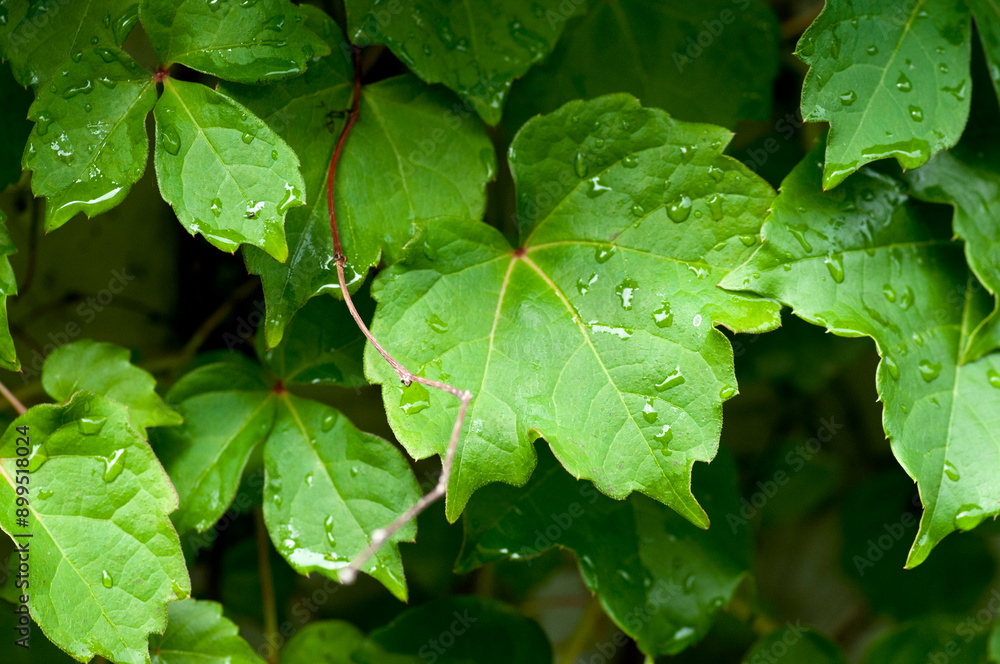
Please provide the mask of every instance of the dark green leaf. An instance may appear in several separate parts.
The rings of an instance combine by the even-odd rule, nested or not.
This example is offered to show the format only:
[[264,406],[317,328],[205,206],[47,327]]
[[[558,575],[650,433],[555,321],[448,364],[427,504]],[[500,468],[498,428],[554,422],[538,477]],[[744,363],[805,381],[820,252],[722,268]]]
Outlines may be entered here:
[[212,602],[189,599],[169,605],[167,629],[162,636],[154,634],[149,641],[153,664],[264,664],[264,660],[259,657],[245,640],[239,636],[236,625],[222,615],[222,605]]
[[986,56],[990,74],[996,93],[1000,98],[1000,2],[996,0],[968,0],[968,4],[974,15],[981,42]]
[[[380,274],[372,292],[379,305],[372,328],[377,339],[403,364],[431,379],[442,379],[473,393],[448,492],[447,517],[456,519],[474,490],[494,480],[523,485],[536,463],[532,441],[542,436],[573,476],[589,479],[606,495],[622,499],[636,489],[667,504],[694,523],[707,528],[708,519],[689,490],[692,464],[713,459],[717,450],[723,401],[736,394],[731,345],[715,324],[739,331],[765,331],[779,324],[777,304],[723,292],[714,285],[752,252],[773,191],[741,164],[721,154],[731,134],[714,126],[682,123],[625,95],[612,95],[588,102],[576,102],[526,124],[513,143],[510,160],[517,185],[521,248],[516,250],[494,228],[465,221],[435,220],[411,245],[404,261]],[[398,439],[415,458],[444,453],[459,405],[453,397],[415,384],[404,390],[390,367],[368,347],[365,372],[381,385],[389,421]]]
[[928,664],[932,662],[947,662],[951,664],[981,664],[986,661],[987,641],[986,632],[989,627],[970,619],[959,622],[945,618],[930,617],[896,627],[881,635],[871,643],[861,660],[861,664]]
[[350,623],[337,621],[322,621],[308,624],[291,638],[282,651],[282,664],[357,664],[351,656],[365,641],[365,635]]
[[155,107],[156,127],[155,165],[159,186],[164,199],[173,206],[181,222],[192,234],[201,233],[214,246],[233,253],[242,242],[258,246],[278,260],[284,261],[288,254],[283,227],[286,211],[304,203],[305,186],[298,168],[298,158],[285,142],[262,121],[230,98],[199,84],[165,79],[163,94]]
[[846,658],[835,644],[825,637],[797,623],[782,628],[760,639],[743,660],[743,664],[756,664],[764,662],[787,664],[847,664]]
[[248,83],[272,82],[301,74],[311,59],[329,53],[329,47],[303,24],[303,14],[289,0],[256,0],[252,2],[188,0],[142,0],[139,16],[160,61],[166,64],[179,63],[226,80]]
[[6,298],[17,294],[17,285],[14,272],[9,261],[8,256],[17,252],[6,225],[7,219],[5,213],[0,209],[0,367],[13,371],[19,371],[20,365],[9,328]]

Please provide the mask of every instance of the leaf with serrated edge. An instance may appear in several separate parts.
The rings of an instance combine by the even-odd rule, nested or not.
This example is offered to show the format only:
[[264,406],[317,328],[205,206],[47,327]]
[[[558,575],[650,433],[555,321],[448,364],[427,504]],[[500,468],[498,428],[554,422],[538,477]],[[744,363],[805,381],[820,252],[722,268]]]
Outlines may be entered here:
[[523,75],[531,66],[547,57],[565,26],[565,12],[558,0],[487,0],[459,2],[433,0],[411,10],[402,5],[382,5],[376,0],[347,0],[348,31],[357,45],[384,44],[416,74],[429,83],[442,83],[452,89],[490,125],[496,125],[501,117],[504,100],[513,80]]
[[167,395],[184,419],[183,426],[151,431],[152,444],[168,473],[179,496],[179,509],[171,516],[179,532],[194,530],[201,532],[211,528],[227,510],[235,497],[244,469],[253,450],[265,440],[274,422],[275,406],[266,375],[258,366],[237,355],[232,360],[204,365],[183,376]]
[[[383,258],[393,261],[412,235],[414,222],[444,214],[478,219],[485,209],[485,185],[494,175],[495,157],[490,143],[476,117],[456,106],[453,98],[444,91],[423,85],[410,75],[363,86],[359,116],[338,166],[335,197],[339,229],[348,263],[347,278],[349,288],[359,288],[366,272]],[[264,120],[294,148],[300,157],[309,201],[305,208],[290,211],[286,225],[290,254],[284,265],[250,247],[244,252],[249,271],[261,275],[267,304],[266,341],[272,347],[280,341],[291,316],[311,298],[324,292],[339,292],[327,205],[326,180],[330,159],[342,123],[329,114],[350,107],[352,70],[342,54],[347,46],[334,21],[317,10],[308,11],[307,25],[327,40],[334,53],[313,64],[304,76],[269,88],[229,86],[223,88]]]
[[231,253],[243,242],[258,246],[279,261],[284,261],[288,254],[283,227],[285,216],[289,209],[304,204],[305,186],[298,168],[298,158],[288,145],[262,121],[233,100],[203,85],[166,79],[163,94],[155,106],[156,130],[155,164],[159,187],[164,199],[173,206],[180,221],[192,234],[201,233],[214,246]]
[[138,19],[136,0],[78,0],[71,2],[64,0],[34,0],[26,12],[23,8],[24,0],[11,0],[2,6],[15,6],[13,17],[21,19],[14,25],[8,15],[9,37],[2,39],[5,57],[10,63],[15,76],[23,85],[39,86],[48,81],[73,54],[98,46],[103,47],[121,46]]
[[226,80],[248,83],[272,82],[298,75],[305,71],[309,60],[329,53],[329,47],[303,24],[303,16],[297,7],[287,0],[258,0],[254,2],[206,2],[202,0],[141,0],[140,17],[154,51],[163,63],[179,63]]
[[806,121],[829,121],[831,126],[822,185],[826,190],[836,186],[861,165],[878,159],[895,157],[904,168],[915,168],[926,162],[932,155],[957,143],[968,117],[971,83],[969,70],[971,34],[969,14],[962,0],[901,0],[897,2],[831,0],[798,42],[796,54],[810,66],[803,85],[801,112]]
[[138,429],[142,430],[147,427],[171,426],[181,424],[182,417],[167,406],[155,391],[155,379],[147,372],[130,363],[130,350],[113,344],[82,340],[56,348],[46,357],[42,373],[42,383],[45,390],[53,399],[64,402],[81,389],[106,397],[127,406],[132,424]]
[[989,355],[973,363],[959,366],[960,351],[971,332],[987,313],[991,299],[967,268],[960,245],[950,240],[949,228],[938,228],[920,219],[896,180],[865,167],[835,192],[824,193],[820,190],[822,143],[786,179],[763,231],[765,241],[759,251],[745,264],[725,278],[722,287],[754,291],[790,305],[797,316],[843,336],[872,336],[882,357],[875,383],[884,406],[883,423],[895,456],[911,478],[916,479],[925,509],[917,536],[906,561],[909,568],[921,563],[939,541],[956,529],[967,530],[1000,511],[1000,356]]
[[[555,545],[575,550],[585,584],[597,595],[607,615],[650,657],[677,653],[706,636],[719,609],[729,601],[751,566],[752,539],[749,528],[740,523],[735,465],[729,455],[721,453],[708,467],[698,469],[695,485],[706,496],[707,512],[720,521],[707,531],[701,531],[666,507],[644,496],[633,496],[624,501],[614,501],[599,494],[590,483],[576,481],[543,449],[538,469],[522,490],[498,484],[484,488],[470,502],[463,516],[465,539],[456,569],[463,573],[491,561],[507,557],[530,558]],[[647,621],[630,620],[638,606],[655,607]],[[724,522],[726,516],[736,515],[738,527]],[[552,533],[552,523],[557,525],[558,537],[543,533]]]
[[112,47],[90,48],[83,50],[78,62],[75,58],[67,60],[52,83],[41,88],[28,116],[35,123],[24,154],[23,167],[34,172],[31,181],[33,194],[46,197],[45,230],[50,231],[60,227],[78,213],[83,212],[91,217],[111,209],[120,203],[144,172],[149,148],[145,125],[146,116],[156,103],[156,90],[151,76],[124,52]]
[[[178,537],[167,516],[177,505],[177,498],[166,475],[142,435],[129,423],[127,407],[99,396],[80,391],[66,405],[39,405],[15,420],[0,441],[0,502],[13,507],[18,461],[27,459],[32,490],[27,528],[16,524],[12,507],[0,512],[0,527],[9,534],[30,532],[32,589],[30,613],[43,632],[54,643],[82,662],[97,654],[117,663],[140,664],[148,663],[147,636],[164,631],[166,624],[166,603],[190,595],[190,584]],[[30,456],[17,456],[18,427],[29,427]]]
[[149,642],[153,664],[188,664],[195,662],[202,664],[266,664],[246,641],[239,636],[237,626],[222,615],[222,605],[214,602],[190,599],[169,604],[167,629],[164,635],[152,635]]
[[[420,490],[405,457],[387,441],[358,430],[342,415],[332,408],[285,393],[279,401],[277,418],[265,449],[264,518],[275,547],[298,572],[307,574],[315,570],[336,580],[339,572],[369,545],[374,531],[385,527],[420,498]],[[385,585],[394,595],[405,601],[407,590],[397,544],[416,539],[416,523],[412,521],[391,536],[361,569]]]
[[[732,135],[722,128],[680,122],[625,95],[613,95],[586,102],[574,102],[526,124],[512,144],[509,156],[516,184],[522,247],[515,250],[494,227],[446,218],[430,222],[402,261],[380,274],[371,291],[378,304],[372,332],[398,361],[431,379],[441,379],[473,393],[448,490],[447,516],[455,521],[474,490],[494,480],[523,485],[536,462],[532,441],[543,436],[564,466],[575,476],[591,480],[605,494],[620,499],[637,490],[671,506],[694,523],[706,528],[709,521],[689,490],[693,462],[712,460],[718,447],[723,401],[736,394],[731,345],[715,324],[737,331],[764,331],[778,326],[778,305],[757,298],[727,294],[714,284],[751,254],[773,191],[743,165],[721,153]],[[459,404],[453,397],[415,383],[404,390],[392,370],[368,345],[365,373],[381,387],[389,421],[398,439],[416,459],[445,452]]]
[[13,340],[9,328],[6,298],[17,294],[17,285],[14,271],[7,257],[17,251],[6,225],[7,218],[4,212],[0,209],[0,367],[12,371],[20,371],[20,363],[17,357]]

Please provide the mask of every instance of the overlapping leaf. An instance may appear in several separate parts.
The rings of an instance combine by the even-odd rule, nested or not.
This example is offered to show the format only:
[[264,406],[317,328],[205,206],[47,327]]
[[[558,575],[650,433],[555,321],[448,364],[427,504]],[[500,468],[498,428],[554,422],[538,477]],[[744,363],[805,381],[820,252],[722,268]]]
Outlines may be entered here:
[[17,285],[14,272],[7,257],[17,251],[6,225],[7,219],[5,214],[0,209],[0,367],[13,371],[20,370],[20,365],[9,328],[6,299],[17,294]]
[[762,0],[690,0],[666,3],[653,0],[621,0],[617,2],[591,2],[585,17],[573,20],[561,10],[549,19],[569,23],[566,32],[543,64],[533,68],[514,86],[507,117],[517,126],[537,112],[550,112],[571,99],[595,97],[614,92],[627,92],[641,99],[645,105],[664,109],[679,119],[720,124],[734,127],[739,119],[765,119],[769,117],[772,83],[778,69],[778,26],[773,12]]
[[175,411],[171,410],[155,392],[155,379],[147,372],[130,363],[130,350],[110,343],[99,343],[89,340],[82,340],[57,348],[47,356],[42,373],[43,388],[56,401],[68,401],[78,390],[85,390],[116,401],[128,407],[130,420],[135,428],[141,431],[148,427],[179,425],[183,420]]
[[38,0],[28,3],[23,0],[4,0],[0,5],[4,12],[6,29],[0,29],[0,43],[5,59],[9,61],[15,76],[22,85],[40,86],[51,78],[72,55],[92,48],[96,45],[102,47],[120,46],[138,19],[136,0],[85,0],[70,2],[63,0]]
[[356,664],[351,656],[363,643],[366,637],[359,629],[350,623],[330,620],[310,623],[294,635],[282,650],[282,661],[286,664],[315,664],[319,662],[326,664]]
[[[526,124],[511,146],[511,163],[517,185],[521,246],[515,249],[491,226],[447,219],[429,222],[402,262],[381,273],[372,291],[378,304],[373,332],[399,361],[433,379],[440,378],[474,393],[448,492],[447,517],[456,520],[474,490],[494,480],[523,485],[536,462],[532,441],[542,436],[572,475],[592,480],[602,492],[619,499],[637,490],[667,504],[700,527],[709,521],[689,490],[693,462],[713,459],[718,445],[722,402],[736,393],[731,346],[715,324],[735,330],[767,330],[779,324],[776,304],[722,292],[714,284],[750,254],[773,191],[741,164],[720,154],[731,135],[721,128],[677,122],[661,111],[644,108],[630,95],[612,95],[589,102],[576,102]],[[368,347],[365,372],[382,387],[389,421],[400,442],[417,458],[444,453],[458,405],[453,398],[415,384],[403,390],[391,369]]]
[[[534,557],[554,545],[575,550],[585,583],[599,598],[607,614],[639,645],[640,650],[651,657],[677,653],[705,636],[721,606],[730,600],[734,591],[749,570],[752,547],[749,529],[731,529],[724,516],[739,512],[735,466],[727,454],[716,458],[696,483],[716,524],[707,531],[700,530],[667,508],[641,495],[619,502],[600,495],[590,483],[574,481],[552,456],[545,453],[529,483],[520,489],[497,484],[486,488],[474,497],[464,513],[465,539],[458,571],[467,571],[487,562],[509,556],[521,558]],[[639,622],[632,619],[641,606],[650,618]]]
[[967,0],[968,6],[972,10],[976,25],[986,57],[991,77],[996,93],[1000,98],[1000,3],[996,0]]
[[784,627],[760,639],[743,659],[743,664],[756,664],[760,662],[794,662],[798,664],[846,664],[846,658],[836,645],[826,637],[799,624]]
[[921,664],[934,661],[945,661],[955,664],[979,664],[989,660],[986,627],[972,620],[959,622],[948,618],[933,616],[892,628],[871,642],[861,660],[861,664]]
[[501,117],[504,100],[512,82],[548,55],[562,31],[566,19],[576,11],[577,4],[545,0],[481,0],[458,3],[441,0],[418,4],[384,2],[380,0],[347,0],[346,5],[351,39],[358,45],[384,44],[415,73],[429,83],[442,83],[452,89],[490,125],[496,125]]
[[[453,109],[454,101],[446,92],[423,85],[410,75],[386,80],[363,88],[360,113],[338,167],[335,201],[340,232],[349,265],[348,280],[358,288],[369,267],[377,264],[383,255],[392,260],[412,235],[414,222],[443,214],[477,218],[485,209],[485,183],[493,177],[495,158],[488,139],[473,115]],[[339,290],[334,264],[326,195],[327,170],[340,127],[336,114],[350,106],[353,72],[343,53],[346,46],[334,22],[318,11],[308,12],[308,24],[329,43],[334,53],[312,65],[304,76],[266,89],[230,86],[225,89],[263,119],[295,149],[301,159],[309,204],[300,210],[292,210],[285,225],[291,253],[283,264],[250,247],[245,253],[248,269],[262,277],[267,305],[266,340],[270,347],[278,343],[291,316],[316,294]]]
[[923,561],[938,542],[956,529],[967,530],[1000,511],[1000,357],[992,354],[962,366],[959,358],[971,334],[992,307],[991,299],[966,266],[960,246],[949,239],[949,229],[926,223],[908,203],[898,181],[867,168],[844,184],[843,190],[825,195],[819,190],[823,167],[820,145],[787,177],[764,230],[765,242],[752,259],[721,282],[725,288],[752,290],[790,305],[798,316],[844,336],[872,336],[882,357],[875,381],[884,406],[883,422],[895,455],[909,475],[917,481],[925,510],[906,564],[911,567]]
[[[14,422],[0,441],[0,499],[10,507],[0,515],[0,526],[8,533],[30,533],[32,595],[30,605],[32,617],[53,642],[82,662],[98,654],[116,662],[142,664],[148,661],[147,636],[164,630],[168,601],[185,598],[191,590],[178,537],[166,515],[176,507],[177,500],[166,475],[141,434],[130,423],[126,407],[104,398],[81,391],[65,405],[37,405]],[[15,522],[15,486],[30,486],[28,526]],[[26,427],[30,455],[18,456],[19,427]],[[19,471],[28,471],[29,483],[18,482]]]
[[47,197],[45,230],[58,228],[80,211],[92,216],[108,210],[120,203],[144,171],[148,152],[148,141],[145,128],[146,116],[156,102],[156,90],[149,74],[122,51],[113,47],[88,47],[66,61],[50,84],[41,87],[30,111],[30,119],[35,122],[24,154],[23,167],[33,171],[32,188],[34,195]]
[[969,12],[961,0],[904,0],[897,2],[835,0],[827,3],[818,18],[801,37],[796,54],[810,66],[802,90],[802,118],[812,121],[828,121],[831,126],[825,159],[823,188],[833,188],[864,163],[892,156],[906,169],[919,167],[934,154],[956,144],[968,117],[971,86],[969,67],[971,37]]
[[160,61],[166,64],[179,63],[226,80],[248,83],[272,82],[300,74],[306,69],[308,61],[329,52],[329,47],[303,24],[303,14],[289,0],[255,0],[251,2],[232,0],[217,0],[210,2],[199,0],[141,0],[140,13],[143,26]]
[[156,126],[155,164],[159,187],[164,199],[173,206],[180,221],[192,234],[200,233],[216,247],[233,253],[242,242],[258,246],[279,261],[284,261],[288,254],[283,226],[287,210],[304,204],[305,185],[298,169],[298,158],[285,142],[261,120],[230,98],[203,85],[168,79],[164,83],[164,91],[155,108]]
[[209,664],[264,664],[264,660],[260,658],[246,641],[239,636],[236,625],[222,615],[222,605],[212,602],[189,599],[169,605],[167,629],[163,634],[151,636],[149,643],[152,664],[190,664],[194,662]]

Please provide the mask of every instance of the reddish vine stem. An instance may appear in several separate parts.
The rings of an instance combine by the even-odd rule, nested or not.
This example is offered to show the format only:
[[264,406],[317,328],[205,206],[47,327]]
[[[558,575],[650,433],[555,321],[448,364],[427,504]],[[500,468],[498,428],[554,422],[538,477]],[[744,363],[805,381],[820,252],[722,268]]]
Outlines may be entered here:
[[377,340],[365,324],[355,307],[348,289],[345,276],[346,258],[343,251],[336,216],[334,201],[334,183],[338,163],[350,132],[359,117],[362,69],[360,47],[352,46],[354,73],[351,107],[334,149],[327,176],[327,197],[330,226],[339,283],[345,302],[355,322],[364,335],[396,373],[405,387],[415,382],[441,390],[458,398],[461,403],[442,464],[442,470],[435,487],[386,527],[372,532],[368,546],[352,560],[348,567],[342,569],[339,574],[340,581],[345,584],[351,584],[362,567],[395,532],[414,519],[430,505],[445,495],[467,409],[472,399],[472,393],[438,381],[428,379],[411,372],[392,356]]

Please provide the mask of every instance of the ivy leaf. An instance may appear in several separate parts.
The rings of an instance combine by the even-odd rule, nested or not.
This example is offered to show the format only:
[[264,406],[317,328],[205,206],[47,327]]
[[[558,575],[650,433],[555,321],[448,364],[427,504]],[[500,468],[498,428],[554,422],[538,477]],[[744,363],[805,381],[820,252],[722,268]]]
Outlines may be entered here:
[[824,636],[808,628],[803,628],[799,623],[779,629],[760,639],[742,660],[744,664],[752,664],[769,661],[793,661],[799,664],[848,664],[845,656],[836,645]]
[[268,379],[258,366],[236,354],[232,359],[199,367],[182,377],[168,393],[168,399],[185,420],[183,426],[151,431],[152,443],[179,496],[179,510],[173,514],[173,521],[179,532],[194,530],[202,532],[212,527],[226,511],[235,497],[245,467],[253,450],[265,440],[273,425],[276,411]]
[[[294,315],[280,344],[269,350],[265,348],[264,334],[257,334],[256,349],[261,362],[286,384],[319,384],[358,387],[367,385],[363,371],[363,356],[365,337],[357,326],[348,324],[352,317],[345,303],[332,297],[317,297],[310,300]],[[352,301],[364,320],[370,322],[375,304],[364,290],[352,296]]]
[[[722,605],[728,602],[751,566],[752,543],[749,529],[733,527],[732,523],[718,523],[707,531],[700,530],[664,506],[641,495],[620,502],[601,496],[591,484],[575,480],[546,452],[530,481],[522,490],[499,484],[487,487],[473,498],[464,514],[465,539],[457,567],[460,573],[504,557],[531,558],[556,545],[576,551],[584,582],[598,596],[605,611],[625,633],[636,640],[641,651],[651,657],[677,653],[704,637]],[[734,463],[728,455],[720,455],[706,470],[698,484],[713,517],[723,520],[726,515],[738,515],[740,507]],[[634,621],[637,607],[647,607],[649,620]]]
[[[525,125],[512,144],[510,159],[516,183],[521,246],[515,249],[491,226],[447,219],[429,222],[422,237],[413,241],[403,261],[380,274],[371,292],[378,303],[372,332],[397,360],[433,379],[441,378],[474,394],[448,490],[447,518],[455,520],[475,489],[494,480],[523,485],[536,462],[532,441],[542,436],[572,475],[589,479],[605,494],[622,499],[635,489],[667,504],[701,528],[709,521],[689,490],[693,462],[711,460],[717,451],[723,401],[736,394],[731,345],[715,324],[739,331],[764,331],[779,324],[777,304],[725,293],[714,285],[751,253],[773,191],[741,164],[721,153],[731,135],[721,128],[680,122],[625,95],[612,95],[588,102],[575,102]],[[416,382],[404,391],[392,371],[370,347],[366,350],[366,374],[382,387],[389,422],[399,440],[415,458],[444,454],[459,403]]]
[[56,348],[46,358],[42,374],[42,383],[45,390],[54,400],[66,402],[79,390],[85,390],[118,402],[128,407],[130,420],[135,428],[141,431],[149,427],[174,426],[182,423],[182,417],[167,406],[155,391],[155,379],[147,372],[130,363],[130,350],[113,344],[82,340]]
[[[275,547],[298,572],[306,574],[316,570],[336,581],[338,570],[345,567],[369,545],[375,531],[386,526],[421,497],[420,491],[408,462],[398,450],[385,440],[358,430],[342,415],[330,407],[284,393],[279,402],[277,419],[265,449],[266,482],[264,496],[264,516]],[[405,601],[408,594],[397,543],[416,540],[416,523],[412,521],[391,536],[366,564],[364,571],[380,581],[397,597]]]
[[[872,336],[882,357],[875,382],[884,405],[883,423],[894,454],[911,478],[916,479],[925,510],[906,564],[912,568],[924,560],[936,544],[954,530],[969,530],[1000,511],[1000,430],[996,425],[1000,406],[1000,356],[989,355],[969,364],[960,364],[961,353],[971,333],[988,312],[990,298],[967,269],[960,246],[950,240],[947,228],[938,228],[922,220],[894,179],[867,168],[845,183],[842,191],[828,194],[820,192],[822,165],[820,144],[785,180],[764,230],[765,242],[751,260],[725,278],[722,287],[751,290],[790,305],[797,316],[843,336]],[[842,223],[845,213],[856,219],[855,223]]]
[[366,637],[358,628],[347,622],[330,620],[309,623],[293,636],[282,650],[281,656],[283,664],[357,664],[350,655],[360,648]]
[[201,233],[214,246],[232,253],[242,242],[258,246],[278,260],[283,262],[288,254],[283,227],[286,211],[304,203],[304,185],[295,153],[262,121],[230,98],[203,85],[166,79],[163,94],[155,107],[156,129],[155,165],[160,190],[165,200],[173,206],[181,222],[192,234]]
[[99,47],[86,49],[66,62],[52,83],[40,88],[37,99],[31,106],[29,117],[35,124],[29,138],[23,161],[24,168],[33,171],[32,190],[36,196],[46,196],[45,229],[49,231],[59,228],[80,211],[92,217],[119,205],[144,172],[149,148],[145,125],[146,116],[156,103],[156,90],[150,75],[120,49]]
[[990,74],[996,94],[1000,97],[1000,3],[996,0],[968,0],[968,5],[975,17],[976,25],[989,67]]
[[501,118],[503,103],[513,81],[549,54],[562,31],[564,20],[551,21],[549,15],[562,16],[563,9],[557,0],[483,0],[473,3],[436,2],[410,7],[400,3],[384,5],[376,0],[347,0],[348,31],[357,45],[384,44],[416,74],[429,83],[442,83],[452,89],[490,125],[496,125]]
[[4,35],[4,58],[9,60],[15,76],[23,86],[40,86],[54,76],[72,55],[92,48],[96,45],[102,47],[121,46],[138,19],[136,0],[106,0],[99,2],[88,0],[69,2],[62,0],[34,0],[25,12],[23,0],[6,0],[0,6],[13,13],[8,15],[9,35]]
[[[614,92],[629,92],[648,106],[662,108],[678,118],[735,127],[739,119],[769,119],[773,79],[777,75],[779,31],[774,12],[762,0],[691,0],[667,3],[644,0],[620,0],[616,2],[594,2],[585,17],[569,22],[566,32],[544,64],[531,69],[514,87],[507,116],[515,116],[510,126],[519,126],[533,114],[549,112],[572,99],[591,98]],[[570,19],[561,8],[550,20],[564,22]]]
[[[338,166],[335,199],[339,227],[348,261],[348,287],[360,287],[368,268],[383,259],[395,260],[404,244],[412,237],[414,223],[440,215],[479,218],[485,209],[485,186],[496,169],[494,151],[480,124],[446,92],[423,84],[410,75],[363,86],[359,116]],[[334,53],[316,62],[304,76],[266,89],[230,86],[225,89],[259,116],[290,144],[301,157],[309,204],[290,213],[285,227],[290,247],[290,259],[283,264],[250,247],[245,252],[248,269],[262,278],[268,314],[265,325],[267,346],[278,344],[292,315],[315,295],[340,290],[335,272],[326,193],[327,172],[339,129],[331,124],[338,112],[350,107],[353,76],[350,64],[342,55],[347,46],[333,20],[316,10],[308,13],[307,24],[328,41]]]
[[[423,662],[430,659],[441,664],[507,664],[514,661],[520,664],[550,664],[553,660],[551,645],[541,627],[514,608],[490,598],[475,596],[457,596],[429,602],[405,611],[390,624],[371,632],[367,643],[352,656],[356,664],[373,664]],[[428,641],[428,635],[453,635],[452,645],[444,647],[446,639]]]
[[830,122],[822,186],[832,189],[863,164],[887,157],[895,157],[903,168],[910,169],[923,165],[932,155],[957,143],[969,114],[970,80],[970,18],[962,0],[906,0],[862,9],[845,0],[827,2],[826,6],[798,43],[796,54],[810,66],[803,85],[802,110],[804,120]]
[[303,24],[303,15],[296,6],[286,0],[257,0],[251,3],[207,2],[200,0],[141,0],[140,16],[153,48],[160,61],[168,65],[176,62],[226,80],[257,84],[276,81],[301,74],[312,58],[330,53],[327,45]]
[[14,271],[7,257],[17,251],[6,225],[7,219],[5,213],[0,209],[0,367],[12,371],[20,371],[20,363],[17,357],[13,340],[10,333],[6,302],[7,298],[17,294],[17,285]]
[[259,657],[248,643],[238,635],[237,626],[222,615],[222,605],[215,602],[189,599],[169,604],[167,629],[163,635],[152,635],[149,642],[153,664],[188,664],[195,661],[206,664],[264,664],[264,660]]
[[[81,662],[98,654],[116,662],[141,664],[148,661],[147,635],[165,630],[167,602],[189,596],[190,584],[178,538],[166,515],[175,508],[178,500],[167,478],[142,435],[130,425],[127,407],[96,395],[80,392],[65,405],[39,405],[15,420],[0,442],[0,497],[7,506],[15,505],[15,484],[19,469],[30,471],[29,526],[15,524],[13,508],[0,513],[0,526],[9,534],[30,532],[32,588],[31,615],[50,640]],[[21,427],[27,427],[31,452],[27,457],[16,454]]]

